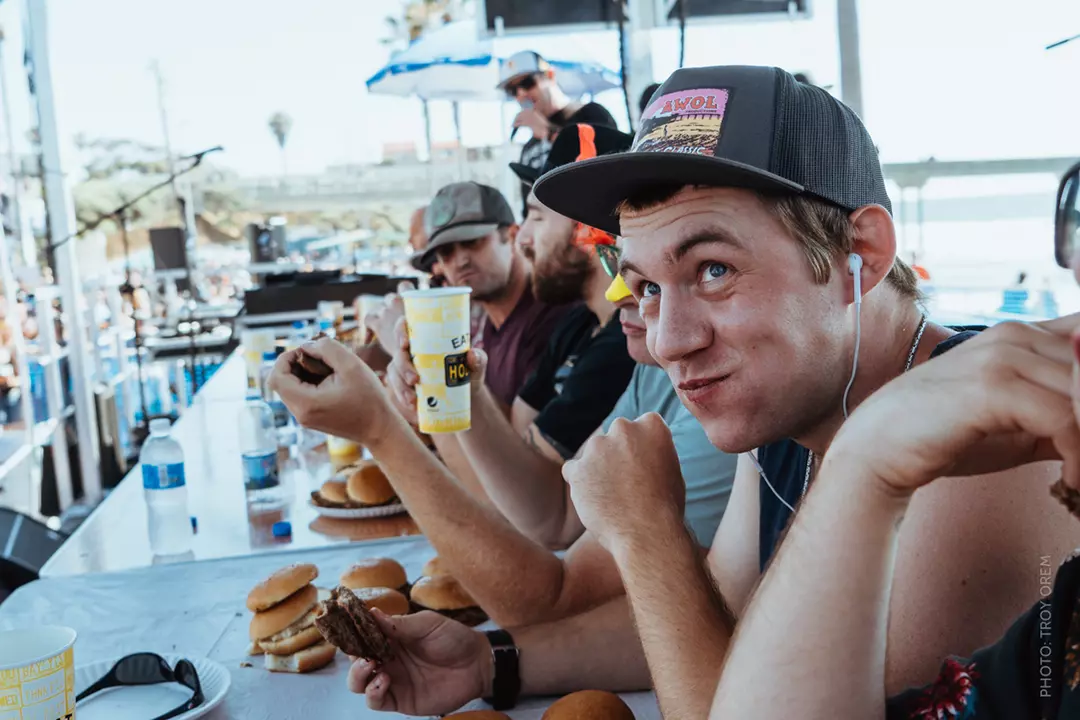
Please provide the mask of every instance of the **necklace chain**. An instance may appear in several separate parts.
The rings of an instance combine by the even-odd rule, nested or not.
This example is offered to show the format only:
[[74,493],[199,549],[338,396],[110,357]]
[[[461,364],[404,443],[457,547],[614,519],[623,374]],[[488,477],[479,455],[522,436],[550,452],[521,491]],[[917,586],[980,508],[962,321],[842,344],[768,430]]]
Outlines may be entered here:
[[[927,325],[927,316],[923,314],[914,336],[913,340],[902,374],[910,370],[913,364],[916,353]],[[811,450],[809,453],[804,475],[804,483],[802,491],[802,497],[805,497],[811,478],[812,469],[814,460],[814,454]]]

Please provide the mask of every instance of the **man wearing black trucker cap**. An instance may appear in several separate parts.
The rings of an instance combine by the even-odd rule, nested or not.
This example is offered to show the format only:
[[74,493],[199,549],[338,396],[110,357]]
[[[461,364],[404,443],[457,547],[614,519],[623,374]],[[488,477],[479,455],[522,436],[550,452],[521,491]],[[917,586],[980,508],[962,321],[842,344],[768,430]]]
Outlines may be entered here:
[[[617,600],[577,618],[513,631],[513,639],[466,634],[459,626],[423,617],[397,619],[393,635],[403,662],[451,642],[459,649],[411,677],[393,668],[374,675],[362,664],[353,668],[353,688],[366,689],[372,707],[427,713],[451,709],[477,692],[508,705],[518,691],[547,694],[582,688],[634,689],[653,683],[667,718],[706,717],[734,628],[800,499],[812,486],[821,457],[848,414],[884,383],[973,336],[928,323],[917,303],[914,275],[895,255],[895,234],[876,149],[857,116],[822,89],[804,85],[776,68],[719,67],[678,70],[654,95],[631,151],[557,168],[539,180],[533,191],[540,202],[567,217],[623,235],[622,274],[641,306],[650,352],[668,372],[682,399],[720,450],[742,453],[734,491],[706,563],[680,522],[683,487],[667,430],[656,418],[614,423],[607,436],[594,439],[563,469],[583,522],[618,562],[630,604]],[[1031,498],[1030,486],[1056,479],[1057,465],[1040,464],[1009,471],[992,482],[970,476],[924,488],[910,505],[899,542],[888,628],[887,690],[929,683],[947,653],[967,653],[996,639],[1039,588],[1033,557],[1062,558],[1075,543],[1071,522],[1047,496]],[[1030,445],[1004,442],[986,447],[996,467],[1036,460]],[[633,619],[641,635],[649,672],[641,663]],[[435,691],[453,676],[457,693]],[[506,662],[507,649],[517,647],[520,664]],[[962,467],[956,474],[971,475],[980,467]]]

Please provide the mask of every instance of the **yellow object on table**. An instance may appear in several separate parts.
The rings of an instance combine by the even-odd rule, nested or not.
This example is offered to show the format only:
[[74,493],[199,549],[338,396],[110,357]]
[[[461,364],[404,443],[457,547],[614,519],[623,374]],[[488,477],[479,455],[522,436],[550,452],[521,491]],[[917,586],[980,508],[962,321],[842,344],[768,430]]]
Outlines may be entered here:
[[75,715],[76,694],[74,684],[75,667],[73,660],[73,648],[76,637],[75,629],[59,626],[44,626],[0,633],[0,719],[9,717],[73,719]]

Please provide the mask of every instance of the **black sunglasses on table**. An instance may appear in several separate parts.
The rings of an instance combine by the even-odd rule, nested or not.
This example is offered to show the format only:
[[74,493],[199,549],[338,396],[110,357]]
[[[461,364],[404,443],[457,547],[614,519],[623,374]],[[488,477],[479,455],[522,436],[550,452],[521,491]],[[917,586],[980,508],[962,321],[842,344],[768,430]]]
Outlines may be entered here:
[[505,86],[505,90],[508,97],[512,99],[516,98],[518,90],[530,91],[536,87],[538,83],[538,76],[534,74],[524,76],[519,79],[509,83]]
[[107,674],[77,696],[76,703],[103,690],[116,687],[137,686],[170,683],[178,683],[192,690],[193,694],[189,700],[176,708],[152,720],[165,720],[176,717],[201,705],[205,700],[197,672],[193,664],[185,659],[178,662],[175,668],[171,668],[164,658],[154,653],[136,653],[120,659]]
[[1066,173],[1059,186],[1055,211],[1055,258],[1059,266],[1066,269],[1070,268],[1080,232],[1080,164],[1076,164]]

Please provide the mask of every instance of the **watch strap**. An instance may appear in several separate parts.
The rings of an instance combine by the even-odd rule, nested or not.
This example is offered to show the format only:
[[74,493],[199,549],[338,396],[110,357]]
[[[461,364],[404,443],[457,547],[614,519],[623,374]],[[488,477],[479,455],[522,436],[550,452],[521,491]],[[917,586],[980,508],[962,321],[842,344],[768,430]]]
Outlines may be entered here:
[[483,699],[496,710],[506,710],[516,706],[521,687],[519,659],[519,650],[510,634],[504,630],[485,631],[491,649],[494,669],[492,687],[492,697]]

